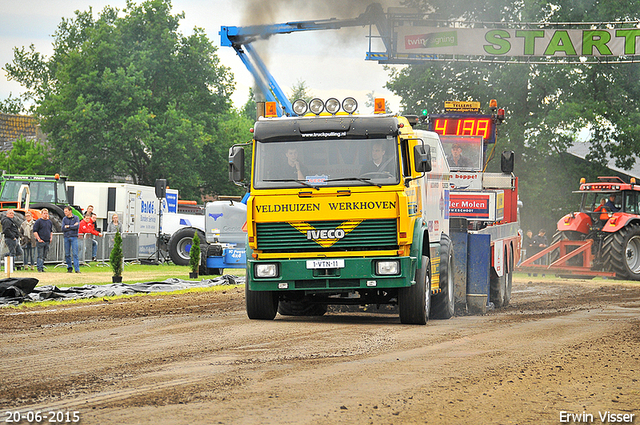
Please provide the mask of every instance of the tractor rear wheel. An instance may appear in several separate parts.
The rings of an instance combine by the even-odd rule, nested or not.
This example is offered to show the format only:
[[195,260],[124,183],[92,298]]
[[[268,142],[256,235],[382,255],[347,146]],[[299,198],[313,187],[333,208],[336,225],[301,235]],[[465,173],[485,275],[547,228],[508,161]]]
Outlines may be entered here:
[[616,277],[633,280],[640,280],[640,224],[634,223],[619,230],[618,232],[607,235],[603,243],[603,254],[605,267],[616,273]]

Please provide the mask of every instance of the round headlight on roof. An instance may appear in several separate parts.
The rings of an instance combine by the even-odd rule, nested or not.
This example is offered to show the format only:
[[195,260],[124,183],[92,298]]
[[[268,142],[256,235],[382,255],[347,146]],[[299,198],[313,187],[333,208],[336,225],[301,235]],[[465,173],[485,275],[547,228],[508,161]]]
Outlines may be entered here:
[[342,103],[342,107],[344,111],[350,114],[354,113],[356,110],[358,105],[356,100],[352,97],[348,97],[344,99]]
[[325,106],[327,111],[332,114],[335,114],[339,111],[340,107],[340,101],[334,98],[330,98],[325,102]]
[[307,111],[308,109],[308,105],[306,101],[302,99],[298,99],[293,103],[292,108],[295,114],[299,116],[300,116],[304,115]]
[[310,101],[309,106],[310,111],[315,114],[318,115],[323,111],[325,106],[323,101],[319,98],[315,98]]

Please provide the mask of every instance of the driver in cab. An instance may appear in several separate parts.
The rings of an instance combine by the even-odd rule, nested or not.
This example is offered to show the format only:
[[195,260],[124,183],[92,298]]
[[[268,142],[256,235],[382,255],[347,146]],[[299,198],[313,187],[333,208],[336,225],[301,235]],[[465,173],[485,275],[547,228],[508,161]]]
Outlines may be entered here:
[[388,173],[393,174],[392,163],[392,158],[386,158],[385,154],[386,152],[383,141],[374,141],[372,146],[371,157],[372,159],[363,165],[360,171],[361,176],[366,174],[375,173]]

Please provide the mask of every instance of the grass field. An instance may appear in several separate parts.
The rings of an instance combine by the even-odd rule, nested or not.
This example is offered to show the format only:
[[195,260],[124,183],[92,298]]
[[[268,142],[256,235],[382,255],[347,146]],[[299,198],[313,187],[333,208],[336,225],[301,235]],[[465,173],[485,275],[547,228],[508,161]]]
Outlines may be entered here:
[[[112,275],[111,268],[106,264],[92,262],[87,266],[81,266],[79,274],[73,273],[68,273],[65,266],[60,267],[48,266],[44,272],[40,273],[35,270],[19,270],[11,273],[10,277],[33,277],[39,280],[38,286],[53,285],[60,287],[110,284]],[[187,280],[194,280],[189,278],[190,267],[186,266],[178,266],[167,263],[157,265],[126,264],[123,273],[123,283],[135,283],[155,281],[163,281],[169,278],[177,278]],[[224,269],[225,274],[240,276],[245,276],[245,269]],[[198,280],[218,277],[216,274],[209,276],[199,276]],[[3,269],[0,278],[6,278],[7,274]]]

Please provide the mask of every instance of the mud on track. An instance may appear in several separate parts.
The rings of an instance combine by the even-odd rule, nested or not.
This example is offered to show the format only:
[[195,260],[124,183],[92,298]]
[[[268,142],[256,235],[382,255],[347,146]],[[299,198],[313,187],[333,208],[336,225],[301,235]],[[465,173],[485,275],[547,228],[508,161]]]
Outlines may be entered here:
[[516,278],[510,307],[481,316],[463,316],[422,326],[401,325],[396,315],[357,313],[332,313],[320,318],[295,318],[278,316],[275,321],[251,321],[246,319],[242,286],[228,291],[140,297],[88,304],[33,308],[26,310],[0,309],[1,336],[0,411],[4,423],[8,411],[79,412],[82,424],[289,424],[411,424],[415,423],[454,424],[560,424],[562,412],[593,415],[595,423],[601,423],[598,413],[633,414],[633,423],[640,423],[640,284],[611,281],[574,281],[522,276]]

